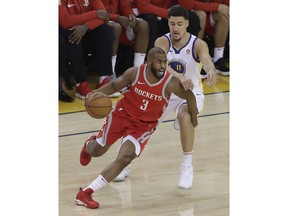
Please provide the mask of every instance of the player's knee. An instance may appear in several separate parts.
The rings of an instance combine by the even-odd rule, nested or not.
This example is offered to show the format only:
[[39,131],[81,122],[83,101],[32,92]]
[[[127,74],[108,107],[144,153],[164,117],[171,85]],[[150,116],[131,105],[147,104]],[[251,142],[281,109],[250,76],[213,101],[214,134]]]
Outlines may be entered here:
[[109,146],[104,146],[104,147],[99,144],[98,144],[96,140],[91,140],[86,146],[86,151],[89,152],[92,157],[99,157],[101,156],[108,150]]

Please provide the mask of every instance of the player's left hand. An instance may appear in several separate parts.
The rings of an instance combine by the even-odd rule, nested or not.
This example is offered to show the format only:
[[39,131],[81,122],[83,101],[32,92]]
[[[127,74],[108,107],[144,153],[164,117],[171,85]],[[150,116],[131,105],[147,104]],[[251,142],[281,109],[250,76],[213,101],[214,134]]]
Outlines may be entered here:
[[209,85],[211,86],[215,85],[217,81],[217,77],[216,70],[215,68],[211,69],[207,72],[207,80]]
[[193,88],[192,80],[188,78],[184,77],[186,76],[180,75],[182,76],[178,76],[180,83],[184,89],[186,91]]

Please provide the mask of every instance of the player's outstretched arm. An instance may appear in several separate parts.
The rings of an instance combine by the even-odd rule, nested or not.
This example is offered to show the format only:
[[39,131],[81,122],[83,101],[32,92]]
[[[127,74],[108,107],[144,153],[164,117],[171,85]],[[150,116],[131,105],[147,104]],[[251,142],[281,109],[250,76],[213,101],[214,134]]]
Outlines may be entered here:
[[214,64],[211,59],[211,57],[209,53],[208,47],[205,41],[199,39],[198,38],[195,44],[195,50],[196,54],[203,65],[203,67],[208,76],[207,78],[208,80],[209,85],[212,86],[217,82],[216,70]]
[[198,124],[198,120],[197,115],[198,115],[198,111],[196,103],[196,99],[192,91],[185,91],[183,87],[180,83],[179,79],[175,78],[177,77],[172,77],[166,89],[166,93],[172,92],[179,97],[183,99],[186,99],[189,113],[190,113],[191,118],[191,122],[195,128]]

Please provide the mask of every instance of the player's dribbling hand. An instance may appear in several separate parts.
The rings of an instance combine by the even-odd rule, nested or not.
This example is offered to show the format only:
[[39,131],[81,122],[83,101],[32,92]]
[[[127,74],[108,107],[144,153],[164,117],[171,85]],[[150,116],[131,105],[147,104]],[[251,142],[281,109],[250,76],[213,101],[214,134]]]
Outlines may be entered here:
[[91,91],[91,92],[87,94],[84,100],[84,104],[86,105],[87,99],[91,97],[96,98],[105,97],[109,97],[109,96],[101,92],[95,91]]

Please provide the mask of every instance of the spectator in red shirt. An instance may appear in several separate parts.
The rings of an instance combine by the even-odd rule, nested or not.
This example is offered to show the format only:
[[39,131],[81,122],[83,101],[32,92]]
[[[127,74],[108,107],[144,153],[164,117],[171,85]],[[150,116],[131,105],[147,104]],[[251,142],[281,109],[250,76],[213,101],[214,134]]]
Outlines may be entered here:
[[[112,67],[111,58],[112,54],[113,34],[112,29],[105,23],[110,19],[101,0],[59,0],[59,33],[61,37],[64,37],[66,48],[68,58],[75,76],[76,86],[76,97],[83,99],[91,90],[88,85],[87,80],[87,73],[84,61],[84,57],[91,53],[95,60],[93,61],[95,68],[99,74],[99,87],[109,83],[109,76],[112,75]],[[59,62],[59,64],[65,64],[65,62]]]
[[[214,62],[216,69],[220,71],[220,75],[221,74],[226,76],[229,75],[229,69],[228,65],[224,61],[224,57],[223,59],[224,54],[225,44],[228,36],[229,28],[229,0],[195,0],[197,1],[189,0],[178,0],[179,4],[186,8],[188,10],[200,10],[205,11],[207,16],[204,19],[205,26],[205,30],[207,34],[213,37],[215,47],[214,48],[213,62]],[[208,75],[202,71],[201,73],[203,78],[204,78]],[[199,22],[203,23],[203,19],[202,21]]]
[[[154,47],[154,43],[157,38],[169,32],[168,23],[168,9],[172,6],[178,4],[178,1],[174,0],[134,0],[137,9],[139,13],[137,15],[145,20],[149,23],[149,39],[150,37],[148,49]],[[200,30],[200,23],[199,18],[195,12],[189,11],[189,20],[190,24],[186,30],[197,37]]]
[[133,11],[129,0],[102,0],[103,4],[104,4],[106,9],[109,13],[110,20],[108,24],[111,26],[114,32],[114,39],[112,55],[112,64],[113,76],[112,80],[116,78],[115,68],[118,48],[119,42],[127,46],[132,46],[134,51],[134,66],[138,66],[144,63],[144,61],[146,54],[149,41],[149,28],[148,23],[144,20],[136,17]]

